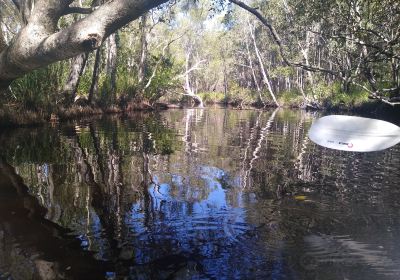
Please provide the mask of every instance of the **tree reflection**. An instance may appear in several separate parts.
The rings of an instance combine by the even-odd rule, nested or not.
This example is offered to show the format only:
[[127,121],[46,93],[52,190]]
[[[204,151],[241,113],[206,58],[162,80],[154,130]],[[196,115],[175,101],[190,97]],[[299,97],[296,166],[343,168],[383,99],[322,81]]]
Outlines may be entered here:
[[[358,206],[351,202],[355,194],[380,206],[395,203],[385,192],[374,193],[363,187],[382,188],[382,182],[365,176],[366,162],[384,162],[388,167],[377,165],[375,176],[388,172],[400,176],[389,168],[399,157],[384,154],[371,157],[355,154],[338,156],[337,152],[319,148],[308,141],[307,132],[313,117],[311,113],[280,110],[271,112],[189,109],[162,113],[139,114],[122,118],[111,118],[32,130],[18,130],[3,139],[0,133],[1,153],[15,168],[14,175],[21,176],[28,187],[24,187],[22,197],[18,196],[15,186],[13,195],[19,206],[2,205],[9,214],[17,207],[24,209],[23,222],[27,220],[44,221],[62,237],[57,240],[38,224],[32,226],[32,231],[55,244],[72,242],[77,252],[86,252],[82,262],[110,265],[106,270],[122,277],[128,275],[134,278],[243,278],[270,277],[273,273],[290,278],[294,270],[307,274],[302,265],[302,259],[310,245],[310,240],[326,240],[315,237],[316,233],[340,230],[353,233],[357,230],[347,227],[356,220],[360,230],[368,224],[379,223],[363,212],[373,208],[369,205]],[[360,241],[358,233],[351,241],[342,244],[368,244],[368,240]],[[64,273],[64,259],[53,261],[59,265],[54,273]],[[64,237],[64,228],[71,229],[77,239]],[[21,228],[16,226],[7,236],[17,236]],[[0,250],[3,259],[11,249],[3,246]],[[10,185],[11,179],[5,176],[1,185]],[[39,248],[43,255],[54,253],[48,249]],[[29,204],[22,205],[33,198],[33,213]],[[43,270],[47,269],[47,259],[43,257]],[[15,222],[11,215],[5,220],[9,223]],[[387,226],[386,221],[378,221],[383,228]],[[387,180],[394,186],[395,178]],[[18,242],[7,237],[11,244]],[[378,251],[368,250],[373,255]]]

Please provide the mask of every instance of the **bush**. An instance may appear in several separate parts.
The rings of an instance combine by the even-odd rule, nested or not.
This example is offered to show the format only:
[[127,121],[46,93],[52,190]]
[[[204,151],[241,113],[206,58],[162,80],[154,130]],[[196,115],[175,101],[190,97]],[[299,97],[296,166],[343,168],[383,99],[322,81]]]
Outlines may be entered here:
[[225,94],[222,92],[202,92],[198,94],[201,99],[202,99],[204,103],[209,104],[221,103],[225,102]]
[[58,93],[66,77],[66,62],[60,62],[51,65],[45,68],[34,71],[14,81],[10,86],[12,99],[23,106],[24,108],[34,110],[48,111],[57,103]]
[[291,89],[293,90],[288,90],[281,92],[278,96],[278,102],[281,106],[296,107],[300,107],[304,101],[302,94],[296,89]]
[[224,101],[235,105],[248,104],[252,104],[258,102],[258,95],[255,91],[249,90],[251,89],[241,87],[235,83],[233,83],[232,85],[231,83],[227,96],[227,100]]

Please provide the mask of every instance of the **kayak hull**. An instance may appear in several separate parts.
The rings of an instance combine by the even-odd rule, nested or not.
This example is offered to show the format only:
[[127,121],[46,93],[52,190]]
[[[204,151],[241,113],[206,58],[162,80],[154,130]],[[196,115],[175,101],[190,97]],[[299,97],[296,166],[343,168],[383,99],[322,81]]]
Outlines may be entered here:
[[332,149],[357,152],[368,152],[384,150],[395,145],[400,142],[400,127],[388,122],[374,119],[351,116],[333,115],[323,117],[315,121],[312,125],[309,132],[309,138],[316,144]]

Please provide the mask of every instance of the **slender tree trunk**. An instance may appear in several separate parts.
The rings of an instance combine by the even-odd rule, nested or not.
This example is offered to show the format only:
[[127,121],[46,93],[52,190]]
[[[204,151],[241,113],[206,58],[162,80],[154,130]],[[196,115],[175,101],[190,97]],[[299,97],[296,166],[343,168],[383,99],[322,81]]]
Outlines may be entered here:
[[88,102],[91,104],[94,100],[94,96],[98,94],[98,86],[100,70],[101,56],[101,48],[100,48],[96,50],[95,59],[92,77],[91,86],[89,92],[88,98]]
[[119,34],[115,33],[111,35],[110,35],[108,39],[107,40],[107,63],[106,68],[107,76],[109,80],[109,88],[112,102],[116,101],[116,86],[117,64],[117,57],[118,45],[117,47],[118,39],[118,35]]
[[249,21],[249,27],[251,36],[253,40],[254,48],[260,65],[260,69],[262,73],[263,79],[264,84],[266,85],[271,96],[276,106],[278,107],[280,106],[276,98],[274,93],[269,79],[264,66],[261,55],[256,43],[256,39],[253,30],[253,26],[252,26]]
[[[86,52],[74,57],[71,61],[70,72],[67,80],[64,86],[61,94],[69,104],[73,103],[76,99],[76,95],[80,80],[80,79],[84,72],[89,55],[90,54]],[[93,0],[91,6],[92,8],[98,6],[102,0]],[[75,21],[81,20],[82,16],[80,15],[75,15]],[[80,8],[82,8],[82,0],[79,0],[78,3]]]
[[194,100],[198,105],[199,108],[204,108],[204,104],[201,98],[197,95],[196,94],[191,85],[190,80],[190,65],[191,49],[187,52],[186,57],[186,66],[185,83],[185,87],[186,95],[194,99]]
[[226,65],[225,56],[224,58],[224,82],[223,80],[224,86],[224,102],[227,103],[228,86],[227,72]]
[[148,53],[147,32],[147,13],[140,17],[140,26],[141,34],[140,43],[141,47],[140,54],[140,58],[138,66],[138,81],[140,85],[144,82],[145,77],[146,73],[146,65]]
[[[246,39],[246,44],[247,56],[249,60],[249,63],[251,71],[251,75],[253,78],[253,80],[257,90],[257,92],[261,92],[261,89],[259,83],[258,85],[258,80],[256,74],[256,72],[253,65],[253,60],[251,56],[250,51],[249,43]],[[260,96],[260,101],[261,99],[261,94]]]
[[[311,32],[307,31],[306,32],[306,46],[304,47],[299,43],[300,50],[304,60],[306,66],[310,66],[309,55],[311,40]],[[313,75],[311,71],[306,71],[307,77],[309,81],[311,90],[314,96],[314,80]],[[308,100],[308,98],[306,94],[304,93],[304,89],[303,91],[303,95],[305,98],[305,100]],[[313,98],[314,97],[310,98],[313,99]]]
[[[393,87],[398,89],[400,87],[399,72],[399,65],[395,59],[392,59],[391,65],[392,69],[392,85]],[[399,93],[398,91],[397,93]]]
[[67,104],[70,104],[74,102],[76,98],[76,95],[80,80],[85,68],[88,57],[88,53],[84,53],[79,55],[72,59],[71,63],[70,72],[67,81],[64,86],[61,95],[67,100]]
[[263,99],[262,98],[260,84],[259,86],[258,80],[256,76],[255,70],[254,68],[252,59],[249,46],[249,41],[248,43],[247,37],[245,41],[246,46],[247,54],[249,62],[250,68],[251,68],[251,72],[255,86],[256,86],[257,92],[258,92],[260,101],[264,103]]

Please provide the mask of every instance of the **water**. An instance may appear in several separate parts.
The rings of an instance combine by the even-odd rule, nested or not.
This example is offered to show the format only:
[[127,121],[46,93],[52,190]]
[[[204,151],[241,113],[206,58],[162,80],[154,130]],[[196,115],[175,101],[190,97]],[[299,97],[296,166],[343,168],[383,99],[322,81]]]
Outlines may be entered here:
[[188,109],[101,119],[45,127],[10,130],[0,132],[0,275],[0,279],[121,279],[400,279],[400,189],[400,145],[382,152],[366,153],[353,153],[330,150],[314,145],[306,136],[315,114],[284,110],[266,112],[213,109],[200,110]]

